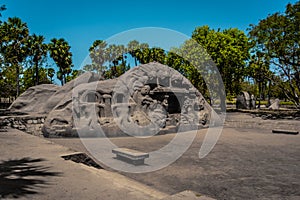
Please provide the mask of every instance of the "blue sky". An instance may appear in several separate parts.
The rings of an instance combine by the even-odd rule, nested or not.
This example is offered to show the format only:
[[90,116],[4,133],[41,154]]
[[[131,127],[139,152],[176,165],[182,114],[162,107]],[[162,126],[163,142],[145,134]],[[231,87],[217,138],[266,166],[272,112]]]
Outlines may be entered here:
[[242,30],[246,31],[250,24],[257,24],[259,20],[265,18],[269,14],[276,12],[283,12],[287,3],[295,3],[297,0],[278,0],[274,1],[266,0],[211,0],[213,1],[191,0],[180,1],[174,0],[154,0],[148,1],[138,0],[124,1],[116,0],[112,1],[88,0],[85,1],[73,0],[0,0],[0,5],[5,4],[8,9],[2,13],[4,20],[8,17],[17,16],[27,23],[31,33],[43,35],[48,42],[51,38],[65,38],[71,46],[71,50],[73,54],[73,61],[76,68],[78,68],[88,54],[88,49],[95,39],[100,39],[105,40],[110,37],[121,32],[136,28],[149,27],[158,27],[171,29],[190,36],[194,29],[198,26],[208,25],[215,29],[219,28],[223,29],[227,28],[236,27]]

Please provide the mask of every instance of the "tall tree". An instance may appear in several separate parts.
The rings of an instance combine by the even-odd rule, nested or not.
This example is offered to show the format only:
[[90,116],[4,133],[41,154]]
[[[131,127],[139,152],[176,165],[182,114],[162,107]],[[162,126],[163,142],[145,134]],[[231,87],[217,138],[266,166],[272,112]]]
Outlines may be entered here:
[[57,73],[57,77],[61,82],[61,83],[63,86],[66,82],[66,76],[71,73],[72,69],[70,68],[73,66],[72,61],[72,54],[70,51],[70,47],[67,41],[66,42],[63,38],[59,39],[53,38],[49,44],[50,57],[52,57],[56,64],[59,68],[59,70]]
[[0,31],[1,44],[0,45],[1,54],[6,65],[15,69],[16,73],[16,91],[15,95],[19,97],[20,91],[20,73],[22,70],[22,62],[24,61],[27,56],[26,42],[27,42],[29,34],[29,31],[26,23],[22,22],[21,19],[15,17],[13,18],[8,18],[8,21],[1,24]]
[[124,45],[120,45],[110,44],[106,49],[107,60],[109,65],[108,70],[105,75],[107,79],[108,78],[114,78],[118,77],[124,73],[130,68],[126,61],[127,55],[126,57],[127,49]]
[[[26,70],[25,68],[22,78],[23,86],[23,90],[25,90],[29,88],[30,87],[34,86],[36,84],[36,80],[31,77],[36,77],[36,73],[35,68],[27,68]],[[47,84],[51,83],[50,79],[47,76],[47,69],[43,68],[38,68],[39,83],[42,84]]]
[[[110,44],[106,49],[107,60],[109,64],[110,72],[109,78],[115,78],[116,76],[116,67],[118,63],[117,57],[118,57],[117,47],[118,49],[117,45],[113,44]],[[108,74],[105,75],[108,76]]]
[[158,47],[154,47],[150,49],[150,62],[154,62],[152,61],[158,62],[162,64],[165,64],[166,53],[165,52],[162,48]]
[[140,44],[138,49],[136,49],[135,54],[135,58],[140,62],[138,63],[145,64],[150,62],[150,48],[148,44],[146,43],[142,43]]
[[53,78],[55,74],[55,70],[52,68],[48,68],[47,71],[47,75],[50,79],[50,82],[53,83]]
[[[262,98],[263,100],[264,98],[264,93],[263,89],[265,89],[263,86],[269,83],[269,93],[270,91],[270,83],[271,85],[270,78],[268,78],[272,76],[272,74],[269,68],[269,61],[264,60],[264,59],[261,54],[257,53],[252,55],[249,61],[249,64],[247,70],[247,74],[254,79],[255,82],[258,87],[258,91],[259,101],[258,108],[260,108]],[[268,95],[269,101],[270,99],[270,95]]]
[[136,49],[134,53],[135,57],[139,62],[139,63],[144,64],[151,62],[158,62],[162,64],[165,64],[166,60],[166,53],[162,48],[158,47],[152,47],[151,49],[147,43],[142,43],[139,45],[139,49]]
[[225,108],[225,91],[222,90],[222,83],[218,80],[221,80],[216,69],[212,64],[211,58],[205,50],[195,41],[195,40],[191,39],[186,41],[178,48],[172,48],[168,53],[167,57],[166,62],[168,66],[172,67],[178,71],[188,79],[204,96],[208,100],[213,104],[215,100],[221,100],[220,104],[223,111]]
[[48,48],[48,45],[44,43],[44,39],[46,39],[42,36],[39,36],[35,34],[34,33],[31,37],[30,35],[27,41],[27,47],[29,56],[31,56],[34,64],[35,78],[35,85],[38,85],[39,83],[39,68],[42,60],[46,57]]
[[249,57],[249,50],[251,46],[248,38],[244,33],[244,32],[235,28],[233,29],[227,29],[222,31],[218,30],[216,31],[206,26],[201,27],[197,27],[192,34],[192,38],[198,42],[208,53],[216,64],[219,70],[223,80],[226,90],[227,95],[230,94],[235,95],[239,93],[240,89],[241,82],[243,81],[246,63],[246,62]]
[[128,50],[129,54],[133,57],[135,62],[135,66],[137,66],[138,65],[137,60],[137,50],[141,49],[140,48],[140,45],[138,41],[136,40],[132,40],[134,41],[130,41],[127,45]]
[[104,65],[104,64],[107,60],[106,48],[107,46],[106,42],[102,40],[95,40],[92,45],[89,49],[89,55],[91,59],[92,63],[93,64],[91,64],[84,66],[84,70],[88,71],[92,71],[97,73],[101,75],[103,75],[106,69],[106,68]]
[[300,4],[300,0],[294,4],[288,4],[284,13],[277,13],[270,15],[265,19],[261,20],[258,25],[251,25],[250,30],[250,36],[255,46],[256,53],[262,55],[266,61],[270,62],[271,67],[279,79],[275,76],[270,77],[274,83],[278,85],[289,99],[300,109],[300,102],[299,98],[300,94],[300,63],[299,59],[300,53]]
[[0,78],[0,88],[1,88],[0,92],[0,96],[4,98],[10,98],[14,96],[16,91],[15,88],[15,69],[11,67],[5,67],[1,69]]
[[118,66],[116,68],[116,77],[118,77],[125,73],[128,69],[129,69],[126,61],[127,57],[126,53],[128,52],[127,48],[123,45],[118,45],[116,49],[117,55],[116,62]]

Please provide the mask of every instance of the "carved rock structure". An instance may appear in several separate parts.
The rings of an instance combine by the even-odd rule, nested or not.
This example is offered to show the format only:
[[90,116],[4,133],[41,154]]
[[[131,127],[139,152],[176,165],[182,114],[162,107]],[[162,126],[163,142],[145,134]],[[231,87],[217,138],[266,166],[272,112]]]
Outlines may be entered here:
[[84,84],[77,87],[73,92],[73,107],[75,115],[73,115],[75,123],[72,127],[77,131],[70,131],[76,133],[78,130],[81,136],[87,136],[90,134],[96,134],[101,132],[107,136],[119,136],[127,134],[137,136],[146,136],[153,135],[170,131],[177,131],[181,126],[181,130],[193,128],[207,124],[209,120],[211,109],[203,97],[192,85],[188,80],[175,70],[159,63],[150,63],[133,68],[117,79],[101,81],[94,83]]
[[243,91],[237,96],[236,107],[238,109],[255,109],[256,107],[255,98],[253,94],[251,96],[250,93]]
[[[169,132],[189,130],[200,126],[204,126],[208,124],[212,110],[201,94],[196,90],[190,82],[177,71],[164,65],[157,63],[150,63],[135,67],[116,79],[102,80],[93,73],[84,74],[66,85],[57,90],[47,97],[48,100],[42,105],[37,102],[32,103],[43,107],[40,113],[45,113],[46,117],[42,130],[45,137],[63,137],[84,136],[106,136],[110,137],[131,135],[138,136],[147,136]],[[22,112],[20,106],[18,111]],[[34,94],[31,98],[35,98]]]

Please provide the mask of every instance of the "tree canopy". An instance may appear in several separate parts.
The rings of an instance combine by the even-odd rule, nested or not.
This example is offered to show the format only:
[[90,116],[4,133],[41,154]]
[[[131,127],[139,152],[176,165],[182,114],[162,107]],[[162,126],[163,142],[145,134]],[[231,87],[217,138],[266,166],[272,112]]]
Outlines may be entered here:
[[[43,35],[31,34],[26,23],[17,17],[9,18],[5,21],[0,21],[0,79],[1,97],[16,97],[29,87],[44,83],[53,83],[55,74],[62,85],[80,75],[85,71],[92,71],[98,73],[105,79],[115,78],[121,75],[134,66],[155,61],[172,67],[188,78],[195,87],[209,100],[218,95],[226,96],[230,98],[236,96],[241,90],[248,90],[261,99],[273,97],[287,98],[300,108],[300,74],[299,50],[300,42],[300,1],[293,4],[288,4],[284,13],[274,13],[261,20],[255,25],[250,25],[247,36],[243,31],[236,28],[220,29],[215,30],[207,26],[196,27],[192,33],[191,39],[186,41],[179,47],[167,51],[158,46],[150,48],[149,44],[134,40],[125,45],[115,44],[108,44],[103,40],[95,40],[89,48],[89,55],[92,63],[86,65],[82,70],[73,66],[71,46],[64,38],[54,38],[47,44]],[[224,83],[226,90],[224,94],[212,94],[208,91],[215,87],[217,93],[220,86],[213,81],[218,71],[211,70],[213,60]],[[0,16],[6,8],[3,4],[0,8]],[[49,58],[52,58],[56,66],[49,64]]]
[[252,25],[249,33],[254,46],[253,50],[255,55],[257,56],[257,63],[260,69],[265,66],[269,66],[269,68],[273,73],[265,74],[265,77],[269,79],[274,83],[279,86],[288,98],[295,103],[296,107],[300,108],[300,102],[299,98],[300,94],[300,63],[299,59],[300,53],[300,3],[298,0],[294,5],[288,4],[284,13],[275,13],[262,20],[256,25]]
[[240,92],[241,88],[241,83],[246,75],[245,73],[246,63],[249,57],[249,53],[250,45],[248,38],[243,31],[239,30],[235,28],[223,30],[224,31],[210,29],[207,25],[202,27],[197,27],[192,34],[192,38],[198,42],[207,52],[211,57],[216,64],[222,77],[226,90],[227,95],[231,94],[236,95]]
[[59,39],[53,38],[49,44],[50,57],[53,58],[53,59],[58,67],[59,67],[59,71],[57,73],[57,78],[61,81],[61,85],[64,85],[67,81],[67,75],[69,75],[72,71],[71,67],[73,67],[72,60],[72,54],[70,51],[71,46],[68,43],[65,39],[61,38]]

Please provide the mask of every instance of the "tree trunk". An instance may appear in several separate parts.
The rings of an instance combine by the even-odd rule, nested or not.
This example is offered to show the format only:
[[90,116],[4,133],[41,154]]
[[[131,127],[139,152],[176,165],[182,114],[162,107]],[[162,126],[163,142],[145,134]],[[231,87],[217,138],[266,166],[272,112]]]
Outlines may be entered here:
[[270,98],[271,100],[270,94],[271,96],[271,80],[269,80],[268,94],[268,105],[271,105]]
[[62,87],[64,84],[64,78],[62,74],[61,76],[61,79],[60,79]]
[[260,109],[261,103],[261,82],[258,82],[259,90],[259,100],[258,109]]
[[135,66],[137,66],[137,58],[135,56]]
[[221,112],[226,112],[226,93],[225,89],[223,90],[219,90],[220,100],[220,104]]
[[63,85],[66,84],[66,76],[67,75],[63,74]]
[[19,74],[20,72],[19,71],[19,67],[17,63],[16,65],[16,85],[17,83],[16,90],[16,97],[18,97],[20,92]]
[[38,65],[38,61],[36,61],[35,64],[35,76],[36,80],[35,81],[35,85],[38,85],[39,83],[39,74]]

